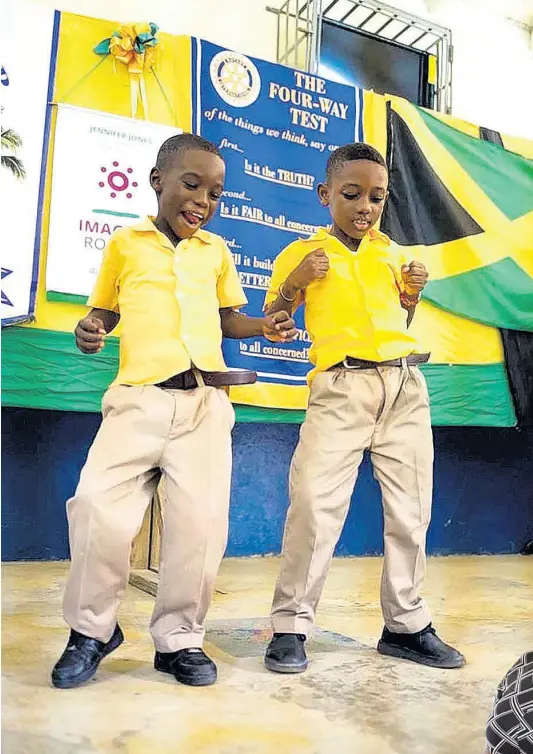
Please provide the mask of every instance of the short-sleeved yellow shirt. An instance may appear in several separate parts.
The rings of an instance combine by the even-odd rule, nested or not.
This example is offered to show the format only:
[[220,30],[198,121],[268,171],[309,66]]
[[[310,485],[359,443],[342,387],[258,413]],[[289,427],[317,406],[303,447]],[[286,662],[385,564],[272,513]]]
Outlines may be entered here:
[[219,308],[239,308],[247,303],[230,250],[220,236],[200,229],[192,238],[181,240],[176,247],[154,226],[152,217],[140,223],[118,230],[108,243],[94,289],[88,301],[88,306],[119,312],[121,320],[120,366],[114,384],[137,385],[156,384],[185,371],[193,365],[204,371],[217,371],[226,369],[221,349],[222,337]]
[[401,307],[399,295],[402,288],[401,268],[407,261],[400,247],[379,231],[371,230],[363,239],[357,251],[353,252],[323,228],[310,238],[296,241],[283,250],[275,261],[266,303],[270,304],[277,298],[280,286],[307,255],[313,251],[322,248],[328,255],[330,268],[325,279],[313,282],[298,298],[293,309],[305,302],[305,324],[313,344],[308,355],[315,368],[309,375],[310,383],[317,372],[325,371],[349,356],[370,361],[380,362],[403,357],[417,351],[417,341],[407,330],[407,312]]

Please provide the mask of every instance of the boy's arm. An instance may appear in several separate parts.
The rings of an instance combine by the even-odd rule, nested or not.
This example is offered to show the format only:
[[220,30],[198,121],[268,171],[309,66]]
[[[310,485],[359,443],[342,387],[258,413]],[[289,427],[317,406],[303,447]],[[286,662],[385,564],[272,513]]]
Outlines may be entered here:
[[118,312],[107,310],[108,309],[93,308],[85,319],[97,319],[101,321],[105,333],[108,334],[117,326],[120,320],[120,315]]
[[223,260],[221,273],[217,282],[217,294],[220,306],[221,329],[224,337],[235,339],[243,339],[264,336],[271,340],[281,340],[287,343],[294,338],[297,332],[292,319],[289,315],[279,314],[275,317],[268,315],[264,317],[248,317],[235,310],[247,303],[247,301],[230,250],[225,246],[223,252]]
[[424,265],[419,262],[414,261],[409,264],[403,264],[401,268],[402,288],[400,295],[400,301],[402,306],[407,312],[407,327],[409,327],[415,315],[416,307],[420,300],[420,295],[426,284],[428,279],[428,273]]
[[325,278],[329,268],[329,262],[326,252],[321,248],[308,253],[301,262],[287,275],[285,267],[279,258],[274,267],[270,288],[267,295],[266,310],[270,315],[280,312],[285,312],[291,316],[304,300],[304,292],[308,285],[316,280]]
[[103,309],[93,308],[87,316],[78,322],[75,330],[76,344],[79,350],[86,354],[98,353],[104,347],[105,341],[105,336],[114,329],[120,320],[120,316],[118,313]]
[[247,316],[230,308],[220,309],[222,333],[224,337],[234,339],[242,339],[263,336],[271,340],[289,342],[294,339],[297,333],[293,320],[287,312],[278,312],[274,314],[270,314],[260,318]]
[[265,311],[272,315],[283,312],[290,316],[294,313],[302,301],[302,299],[297,289],[293,289],[291,285],[286,281],[282,285],[283,295],[278,292],[277,298],[271,303],[266,305]]
[[85,354],[99,353],[105,345],[105,336],[115,328],[121,318],[118,309],[118,280],[120,272],[120,256],[117,242],[113,237],[107,245],[93,291],[88,301],[88,306],[92,307],[88,315],[79,322],[75,329],[76,345]]
[[406,309],[407,313],[407,327],[408,329],[414,317],[416,310],[416,305],[411,305]]

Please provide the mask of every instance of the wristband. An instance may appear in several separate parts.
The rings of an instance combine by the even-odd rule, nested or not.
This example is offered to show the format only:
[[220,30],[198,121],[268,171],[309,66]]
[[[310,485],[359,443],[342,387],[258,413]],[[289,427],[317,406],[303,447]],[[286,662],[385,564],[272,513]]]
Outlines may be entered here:
[[415,294],[411,295],[401,291],[400,296],[400,302],[403,307],[408,308],[417,305],[420,301],[420,293]]
[[292,298],[287,297],[284,293],[283,291],[284,285],[284,283],[279,287],[278,292],[282,299],[289,303],[294,303],[296,299],[296,295]]

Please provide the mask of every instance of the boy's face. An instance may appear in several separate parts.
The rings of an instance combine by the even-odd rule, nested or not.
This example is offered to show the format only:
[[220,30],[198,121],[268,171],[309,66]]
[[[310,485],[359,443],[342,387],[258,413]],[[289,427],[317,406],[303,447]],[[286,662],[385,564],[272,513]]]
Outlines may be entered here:
[[212,218],[223,190],[225,175],[225,163],[218,155],[200,150],[187,150],[170,156],[167,166],[163,169],[153,168],[150,177],[151,184],[157,195],[159,208],[158,217],[166,221],[178,238],[189,238]]
[[350,238],[357,239],[362,239],[380,218],[388,193],[388,173],[384,167],[374,162],[366,160],[355,160],[344,163],[331,177],[328,184],[320,184],[318,190],[320,201],[325,206],[329,206],[334,225]]

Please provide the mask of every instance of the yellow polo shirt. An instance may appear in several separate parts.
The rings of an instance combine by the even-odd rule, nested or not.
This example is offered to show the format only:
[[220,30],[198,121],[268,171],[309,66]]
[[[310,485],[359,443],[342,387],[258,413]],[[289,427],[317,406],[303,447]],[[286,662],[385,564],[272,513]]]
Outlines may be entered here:
[[402,287],[401,266],[409,262],[400,248],[382,233],[373,229],[364,237],[357,251],[353,252],[323,228],[310,238],[296,241],[283,250],[275,261],[266,302],[267,306],[277,298],[280,286],[307,255],[314,250],[323,249],[328,254],[330,269],[325,279],[313,282],[298,298],[293,309],[305,302],[305,324],[313,344],[308,355],[315,368],[309,375],[309,383],[319,371],[324,371],[343,360],[346,356],[378,362],[404,357],[416,351],[418,342],[408,333],[406,321],[407,314],[400,304],[399,291]]
[[180,241],[176,247],[155,227],[151,217],[138,224],[118,230],[108,242],[93,292],[88,301],[88,306],[119,312],[121,319],[120,365],[114,384],[139,385],[156,384],[189,369],[192,364],[204,371],[217,371],[226,369],[221,349],[222,337],[219,308],[239,308],[247,303],[231,253],[222,237],[200,229],[193,237]]

